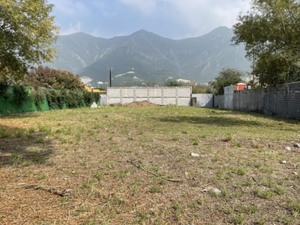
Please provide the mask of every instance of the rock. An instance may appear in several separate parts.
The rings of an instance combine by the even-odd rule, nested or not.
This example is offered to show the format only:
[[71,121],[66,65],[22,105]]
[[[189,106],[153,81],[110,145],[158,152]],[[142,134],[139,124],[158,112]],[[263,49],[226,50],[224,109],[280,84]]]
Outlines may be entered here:
[[215,188],[211,190],[211,192],[217,194],[221,194],[221,191],[218,189]]
[[194,157],[199,157],[200,155],[196,153],[191,153],[191,156]]
[[291,151],[291,148],[290,147],[286,147],[285,150],[290,151]]
[[281,164],[287,164],[287,162],[285,161],[281,161]]
[[94,102],[91,106],[92,109],[96,109],[98,107],[96,103]]
[[294,146],[294,147],[299,148],[300,148],[300,144],[298,143],[297,142]]
[[65,178],[62,180],[66,181],[69,179]]

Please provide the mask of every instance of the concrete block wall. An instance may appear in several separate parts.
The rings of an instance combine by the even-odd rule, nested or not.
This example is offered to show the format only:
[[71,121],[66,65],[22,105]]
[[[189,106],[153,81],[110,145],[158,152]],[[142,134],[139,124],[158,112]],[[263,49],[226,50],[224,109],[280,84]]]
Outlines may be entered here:
[[190,106],[191,102],[192,87],[149,87],[145,88],[141,87],[127,87],[123,88],[117,87],[107,88],[107,104],[114,104],[119,103],[124,104],[134,102],[147,100],[148,101],[160,105],[165,105],[172,104],[180,106]]
[[214,98],[213,94],[192,94],[192,97],[197,99],[196,106],[199,107],[206,107],[210,108],[214,107]]
[[225,98],[224,95],[214,95],[214,105],[212,105],[216,108],[224,109],[224,102]]
[[294,82],[296,83],[285,84],[281,85],[276,88],[270,88],[258,90],[248,90],[238,91],[234,92],[233,99],[233,108],[236,110],[247,111],[251,111],[263,113],[269,115],[276,115],[282,117],[289,118],[300,119],[300,82]]
[[233,100],[233,109],[237,110],[253,112],[263,112],[264,106],[264,101],[265,91],[263,90],[241,90],[243,91],[238,91],[234,92],[232,102]]

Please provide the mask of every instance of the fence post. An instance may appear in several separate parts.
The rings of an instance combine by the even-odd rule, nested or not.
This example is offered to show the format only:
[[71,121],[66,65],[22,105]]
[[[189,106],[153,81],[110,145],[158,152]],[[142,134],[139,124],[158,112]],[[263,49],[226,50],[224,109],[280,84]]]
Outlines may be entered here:
[[120,89],[120,96],[121,104],[123,104],[122,97],[122,86]]
[[176,87],[176,104],[178,107],[178,87]]
[[149,86],[147,89],[147,99],[149,103]]
[[163,102],[164,98],[164,87],[162,87],[162,96],[161,101],[162,99],[161,104],[162,106],[164,102],[164,100]]

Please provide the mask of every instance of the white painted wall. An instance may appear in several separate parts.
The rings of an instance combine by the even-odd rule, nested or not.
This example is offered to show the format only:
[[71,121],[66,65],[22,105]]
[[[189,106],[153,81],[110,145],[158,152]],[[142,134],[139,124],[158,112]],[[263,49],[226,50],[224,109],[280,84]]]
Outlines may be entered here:
[[160,105],[164,105],[173,104],[179,106],[190,106],[191,101],[192,87],[145,87],[147,88],[141,87],[128,87],[124,88],[116,87],[107,87],[107,104],[114,104],[119,103],[123,104],[138,101],[142,101],[146,100],[153,103]]

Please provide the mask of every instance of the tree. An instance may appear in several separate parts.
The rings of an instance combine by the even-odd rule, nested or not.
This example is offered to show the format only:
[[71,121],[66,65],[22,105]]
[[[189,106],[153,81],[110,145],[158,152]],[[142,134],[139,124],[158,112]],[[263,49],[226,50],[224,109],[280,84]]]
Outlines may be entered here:
[[252,6],[250,11],[245,15],[239,15],[237,24],[234,25],[234,36],[232,40],[235,45],[242,43],[246,43],[246,57],[251,60],[255,61],[253,70],[253,74],[257,76],[262,87],[268,85],[275,86],[279,84],[297,81],[300,81],[300,4],[299,0],[252,0]]
[[34,69],[29,72],[29,75],[26,80],[28,85],[32,86],[33,87],[42,87],[49,88],[50,85],[53,89],[62,90],[77,90],[82,92],[85,91],[85,86],[81,80],[78,75],[76,77],[73,73],[63,70],[51,69],[48,67],[39,66],[39,67]]
[[186,85],[182,82],[176,81],[177,80],[167,79],[169,80],[165,81],[164,86],[168,87],[177,86],[184,86]]
[[216,80],[209,83],[215,90],[215,93],[218,94],[224,94],[224,90],[223,88],[230,85],[234,85],[238,83],[242,82],[242,78],[244,75],[244,73],[235,69],[230,68],[228,69],[222,69],[219,74],[219,76],[214,79]]
[[54,56],[55,50],[51,46],[57,39],[58,28],[54,23],[54,16],[50,15],[53,5],[47,4],[47,0],[0,0],[0,76],[5,76],[5,74],[10,74],[16,80],[22,79],[24,75],[28,72],[28,68],[36,64],[40,64],[43,62],[51,62],[51,60]]

